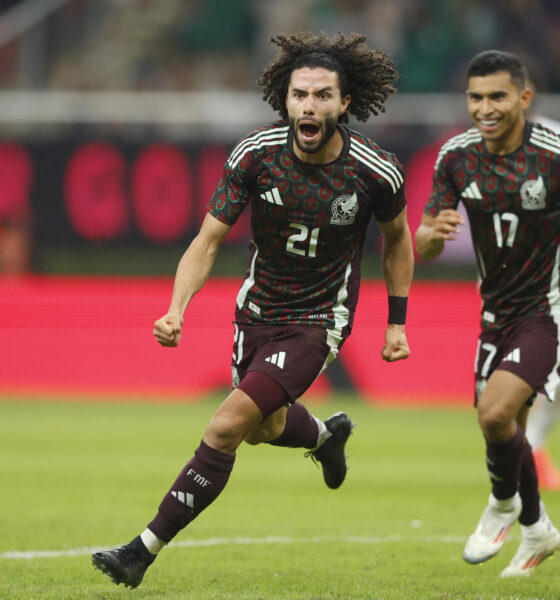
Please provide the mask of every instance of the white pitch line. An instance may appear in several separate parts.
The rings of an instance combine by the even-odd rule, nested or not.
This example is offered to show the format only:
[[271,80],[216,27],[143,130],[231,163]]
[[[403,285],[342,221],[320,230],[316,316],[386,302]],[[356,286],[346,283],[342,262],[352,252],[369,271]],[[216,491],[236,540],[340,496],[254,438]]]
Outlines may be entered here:
[[[188,540],[170,543],[167,547],[181,548],[190,547],[225,546],[271,544],[284,544],[305,543],[309,544],[328,543],[352,543],[372,545],[388,543],[413,543],[417,542],[426,543],[462,543],[466,540],[466,536],[429,536],[407,537],[392,535],[383,537],[345,536],[335,537],[321,536],[302,538],[278,536],[270,536],[258,538],[243,537],[229,538],[212,538],[197,540]],[[30,560],[40,558],[51,558],[83,556],[107,549],[106,547],[82,547],[66,550],[43,550],[11,551],[0,553],[0,559],[23,559]]]

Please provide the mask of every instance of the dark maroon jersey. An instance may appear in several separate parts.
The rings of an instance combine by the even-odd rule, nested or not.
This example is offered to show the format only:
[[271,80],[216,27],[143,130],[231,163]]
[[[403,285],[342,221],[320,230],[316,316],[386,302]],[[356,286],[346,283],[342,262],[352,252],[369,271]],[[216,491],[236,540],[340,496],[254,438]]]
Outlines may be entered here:
[[560,292],[559,288],[560,250],[560,136],[536,123],[526,122],[523,144],[510,155],[495,155],[488,152],[478,130],[473,128],[443,144],[436,163],[432,193],[424,211],[434,217],[444,208],[457,208],[459,201],[463,202],[468,215],[481,283],[480,289],[483,302],[481,321],[483,330],[498,330],[521,318],[549,315],[560,323]]
[[222,176],[208,207],[209,212],[222,222],[233,225],[246,205],[251,204],[251,223],[253,239],[250,245],[250,266],[237,298],[236,317],[238,321],[253,324],[314,324],[331,329],[334,337],[343,338],[349,332],[358,298],[361,254],[366,230],[372,214],[380,222],[392,221],[405,206],[402,166],[393,155],[382,150],[371,140],[345,127],[338,127],[345,141],[340,157],[324,166],[301,162],[292,151],[292,133],[287,122],[277,121],[251,133],[236,146],[225,164]]

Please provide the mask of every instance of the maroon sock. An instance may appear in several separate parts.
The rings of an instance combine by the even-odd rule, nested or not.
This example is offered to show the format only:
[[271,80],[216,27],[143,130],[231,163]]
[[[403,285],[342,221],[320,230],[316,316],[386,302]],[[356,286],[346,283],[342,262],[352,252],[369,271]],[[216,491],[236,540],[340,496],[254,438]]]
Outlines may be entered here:
[[317,445],[319,429],[317,423],[313,417],[302,404],[296,402],[289,406],[286,416],[286,425],[282,434],[277,438],[269,442],[272,445],[295,448],[302,447],[311,449]]
[[540,496],[538,488],[538,478],[536,470],[531,446],[526,439],[523,448],[523,453],[519,492],[522,500],[523,506],[519,519],[520,523],[524,525],[530,525],[536,523],[540,515]]
[[158,538],[167,543],[182,529],[186,526],[201,512],[214,501],[225,487],[234,464],[235,456],[219,452],[202,442],[193,457],[180,473],[169,491],[164,497],[159,507],[158,513],[148,527]]
[[507,499],[513,497],[518,490],[521,473],[522,458],[524,439],[524,433],[518,424],[516,432],[513,437],[506,441],[497,443],[486,441],[487,450],[486,454],[487,466],[492,484],[492,492],[495,497],[500,500]]

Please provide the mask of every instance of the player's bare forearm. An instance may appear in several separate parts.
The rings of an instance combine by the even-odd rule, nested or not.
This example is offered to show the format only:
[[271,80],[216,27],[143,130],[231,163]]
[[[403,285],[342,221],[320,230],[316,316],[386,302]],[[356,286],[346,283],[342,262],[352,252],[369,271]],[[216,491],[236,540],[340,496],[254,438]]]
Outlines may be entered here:
[[153,332],[156,339],[162,346],[177,346],[181,336],[181,330],[183,323],[183,314],[194,295],[203,287],[209,276],[221,243],[230,228],[213,217],[208,213],[198,234],[193,240],[179,262],[176,273],[170,306],[166,314],[155,322]]
[[[414,260],[411,235],[406,216],[406,208],[396,219],[388,223],[379,223],[384,235],[382,258],[385,282],[389,296],[395,296],[403,298],[408,297],[413,274]],[[384,361],[393,362],[407,358],[410,353],[406,337],[404,324],[388,324],[385,334],[385,344],[382,349],[381,354]]]
[[193,297],[205,284],[209,276],[217,254],[219,246],[214,244],[209,244],[208,241],[198,236],[196,236],[181,258],[176,272],[172,296],[168,312],[182,315]]
[[410,289],[414,266],[414,259],[411,235],[406,218],[406,208],[394,221],[387,223],[379,223],[384,235],[382,257],[384,277],[389,295],[394,296],[407,297]]
[[454,241],[461,230],[458,226],[464,224],[465,221],[460,213],[453,209],[444,209],[438,213],[437,217],[435,218],[427,214],[423,214],[421,223],[415,234],[416,249],[419,255],[425,260],[431,260],[437,257],[443,250],[446,241]]

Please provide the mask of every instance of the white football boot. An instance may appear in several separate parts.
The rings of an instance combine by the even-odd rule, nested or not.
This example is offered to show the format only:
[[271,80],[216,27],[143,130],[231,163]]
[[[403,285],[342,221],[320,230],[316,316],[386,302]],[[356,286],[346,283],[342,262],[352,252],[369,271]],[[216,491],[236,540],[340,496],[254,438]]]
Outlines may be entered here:
[[518,550],[507,567],[501,572],[501,577],[530,576],[538,565],[546,558],[553,554],[554,551],[560,549],[560,533],[554,526],[546,513],[544,506],[541,501],[540,510],[540,515],[537,522],[528,526],[521,525],[522,540]]
[[511,499],[499,500],[490,494],[488,505],[485,509],[475,530],[468,540],[463,551],[463,559],[470,564],[476,564],[481,563],[495,556],[500,550],[511,528],[518,518],[522,509],[522,504],[520,496],[517,492]]

